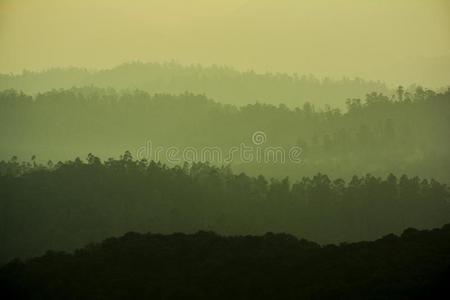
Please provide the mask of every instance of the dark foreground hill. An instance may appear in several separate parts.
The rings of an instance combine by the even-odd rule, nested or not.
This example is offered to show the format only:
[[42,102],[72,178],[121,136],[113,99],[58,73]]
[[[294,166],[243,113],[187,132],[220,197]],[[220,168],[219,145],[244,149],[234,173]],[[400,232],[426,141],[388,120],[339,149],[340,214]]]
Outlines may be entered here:
[[2,293],[9,299],[417,299],[448,299],[450,278],[450,224],[442,228],[429,231],[405,230],[401,236],[389,235],[372,242],[323,246],[285,234],[267,234],[263,236],[246,236],[224,237],[208,232],[201,232],[192,235],[180,234],[165,235],[129,233],[119,238],[110,238],[99,244],[90,245],[71,254],[60,252],[48,252],[44,256],[23,262],[14,261],[0,268],[0,278]]

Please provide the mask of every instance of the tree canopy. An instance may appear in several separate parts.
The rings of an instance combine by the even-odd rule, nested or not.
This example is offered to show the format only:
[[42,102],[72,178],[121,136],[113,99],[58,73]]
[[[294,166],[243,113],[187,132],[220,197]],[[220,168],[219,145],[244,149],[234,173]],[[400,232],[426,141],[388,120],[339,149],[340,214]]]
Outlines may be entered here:
[[267,179],[262,176],[252,177],[242,173],[233,173],[229,167],[215,167],[209,164],[197,163],[189,165],[170,167],[159,163],[133,159],[131,153],[127,152],[118,159],[109,159],[105,161],[91,154],[84,161],[78,158],[71,161],[52,163],[46,166],[35,162],[20,162],[16,160],[0,162],[0,239],[2,246],[0,250],[0,262],[16,256],[37,255],[48,249],[67,250],[114,235],[122,234],[128,231],[168,233],[177,232],[194,232],[198,230],[212,230],[222,234],[262,234],[269,231],[288,233],[322,243],[368,240],[372,240],[389,233],[399,233],[406,227],[431,228],[441,226],[450,220],[450,192],[447,186],[434,180],[428,180],[415,177],[389,175],[385,178],[368,175],[362,177],[356,176],[348,181],[319,174],[292,182],[288,179]]

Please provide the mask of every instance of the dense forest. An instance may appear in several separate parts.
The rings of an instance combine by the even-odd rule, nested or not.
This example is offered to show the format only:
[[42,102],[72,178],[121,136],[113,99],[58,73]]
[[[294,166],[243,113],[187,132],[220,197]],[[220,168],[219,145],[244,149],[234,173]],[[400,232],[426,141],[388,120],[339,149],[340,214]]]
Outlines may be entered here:
[[156,63],[128,63],[108,70],[92,71],[74,68],[64,69],[52,69],[40,72],[25,71],[20,74],[0,74],[0,90],[11,88],[33,94],[44,92],[54,89],[69,89],[75,87],[93,86],[118,89],[139,89],[153,94],[158,93],[180,94],[187,91],[197,94],[205,94],[222,103],[235,104],[250,104],[257,101],[275,104],[284,103],[290,106],[299,106],[308,101],[312,102],[321,107],[325,105],[342,106],[347,98],[359,98],[370,92],[389,93],[388,87],[381,82],[367,81],[360,78],[351,79],[345,78],[337,80],[328,78],[320,79],[312,75],[304,75],[276,73],[259,74],[252,71],[240,71],[224,66],[215,66],[205,67],[198,65],[185,66],[175,63],[160,64]]
[[244,174],[235,174],[227,167],[218,168],[207,164],[198,163],[170,168],[160,163],[134,160],[128,151],[119,159],[110,159],[103,162],[90,153],[86,161],[78,159],[46,166],[34,162],[20,163],[16,160],[0,163],[0,244],[0,260],[6,261],[16,256],[26,257],[43,253],[46,249],[69,250],[110,236],[122,234],[128,231],[168,233],[177,232],[194,232],[198,230],[210,230],[227,235],[246,234],[263,234],[268,231],[289,233],[323,243],[370,240],[392,232],[399,233],[407,227],[430,228],[441,226],[450,220],[450,192],[447,186],[434,180],[425,180],[415,177],[389,175],[386,179],[369,175],[361,177],[354,176],[349,182],[319,174],[290,183],[289,178],[268,180],[262,176],[250,177]]
[[135,0],[0,0],[0,299],[276,299],[433,300],[450,299],[450,1],[446,0]]
[[72,253],[49,251],[43,256],[25,261],[16,260],[0,268],[0,289],[8,299],[322,299],[447,299],[450,295],[450,224],[428,232],[409,228],[399,236],[390,234],[373,242],[321,246],[306,240],[299,240],[290,235],[268,233],[262,236],[249,236],[223,237],[210,232],[200,232],[190,235],[177,233],[170,235],[129,233],[119,238],[109,238],[101,243],[91,244]]
[[[254,146],[251,139],[254,132],[264,132],[266,139],[261,148],[280,147],[288,149],[294,146],[301,148],[301,164],[276,161],[269,163],[230,161],[234,170],[256,176],[260,174],[270,177],[299,179],[304,176],[312,176],[319,172],[348,180],[354,175],[362,176],[368,173],[385,177],[390,173],[412,175],[450,182],[450,160],[448,156],[450,124],[450,90],[441,93],[420,88],[411,93],[400,87],[390,96],[374,92],[366,95],[364,99],[348,99],[345,111],[334,108],[320,109],[309,103],[297,108],[260,103],[238,106],[221,104],[201,95],[186,93],[178,95],[159,94],[151,95],[142,91],[120,91],[91,87],[54,90],[31,96],[12,90],[0,91],[0,140],[5,141],[0,148],[0,158],[6,160],[14,156],[26,161],[34,155],[39,162],[66,160],[94,153],[103,159],[117,157],[129,149],[135,157],[159,160],[169,163],[164,157],[157,159],[145,150],[144,157],[138,157],[138,151],[152,142],[153,148],[159,147],[183,149],[188,148],[216,147],[224,153],[239,145]],[[213,156],[205,160],[220,166],[227,163]],[[178,159],[181,164],[188,159]]]

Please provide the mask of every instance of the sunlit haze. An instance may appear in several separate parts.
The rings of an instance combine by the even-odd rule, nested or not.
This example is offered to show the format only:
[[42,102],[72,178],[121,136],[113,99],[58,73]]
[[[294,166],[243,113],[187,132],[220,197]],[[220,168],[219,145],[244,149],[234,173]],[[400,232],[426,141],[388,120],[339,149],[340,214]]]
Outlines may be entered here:
[[446,86],[450,77],[450,6],[449,0],[319,0],[311,1],[289,0],[146,0],[0,0],[0,72],[4,73],[72,66],[93,69],[109,68],[129,61],[157,62],[176,61],[183,64],[226,65],[242,70],[252,69],[258,72],[286,72],[340,78],[344,76],[380,80],[393,84],[407,84],[418,83],[432,87]]

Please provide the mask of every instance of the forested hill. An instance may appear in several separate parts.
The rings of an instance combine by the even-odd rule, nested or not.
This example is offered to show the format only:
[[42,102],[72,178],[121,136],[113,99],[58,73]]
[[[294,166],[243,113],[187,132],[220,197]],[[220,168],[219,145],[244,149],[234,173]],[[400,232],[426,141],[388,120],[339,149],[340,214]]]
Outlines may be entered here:
[[297,239],[289,235],[268,233],[262,236],[245,236],[223,237],[210,232],[200,232],[192,235],[178,234],[166,235],[129,233],[119,238],[110,238],[99,244],[92,244],[71,254],[51,251],[40,257],[23,262],[14,261],[0,268],[0,290],[7,299],[198,299],[400,299],[447,299],[450,295],[450,224],[442,228],[429,231],[406,229],[400,237],[391,234],[373,242],[364,242],[321,247],[315,243]]
[[209,230],[224,234],[262,234],[266,232],[284,232],[323,243],[350,241],[372,240],[389,233],[399,233],[407,227],[430,228],[442,226],[450,221],[450,192],[447,186],[434,180],[427,180],[414,177],[389,175],[386,179],[368,175],[361,177],[355,176],[349,181],[320,174],[297,181],[269,179],[233,173],[229,168],[219,168],[204,164],[170,168],[158,163],[132,159],[130,153],[126,153],[119,159],[110,159],[104,162],[90,154],[86,162],[78,159],[44,167],[34,162],[21,164],[17,162],[0,162],[0,263],[17,256],[24,257],[42,254],[46,249],[63,250],[74,249],[87,243],[122,234],[128,231],[167,233]]
[[[10,90],[0,92],[0,139],[7,142],[0,144],[0,159],[7,160],[14,156],[26,161],[35,154],[38,161],[71,159],[75,157],[86,157],[88,153],[94,153],[104,159],[118,156],[129,149],[136,158],[140,154],[148,159],[161,160],[167,163],[167,152],[175,147],[177,151],[175,162],[192,161],[210,161],[218,165],[227,164],[224,159],[232,148],[239,147],[244,144],[254,150],[257,146],[263,150],[280,146],[284,154],[294,147],[301,148],[301,163],[293,163],[286,158],[284,164],[279,157],[267,163],[254,160],[243,163],[237,158],[230,161],[234,169],[254,175],[264,174],[269,177],[289,177],[297,179],[322,172],[330,176],[348,178],[356,174],[360,175],[371,174],[385,176],[390,173],[414,175],[450,182],[450,158],[448,153],[450,125],[450,91],[441,93],[420,89],[411,94],[399,89],[393,97],[371,92],[362,99],[348,99],[346,112],[335,109],[319,110],[309,103],[291,110],[284,105],[277,106],[259,103],[240,107],[220,104],[203,96],[188,94],[172,95],[158,94],[153,96],[143,91],[118,92],[114,90],[90,87],[75,89],[50,91],[33,97]],[[182,152],[192,148],[198,153],[207,148],[218,150],[221,157],[200,155],[183,157]],[[264,140],[254,142],[252,138],[258,131]],[[157,157],[156,152],[159,147],[163,153]]]
[[117,89],[138,89],[152,93],[166,93],[177,94],[187,92],[199,94],[205,94],[220,102],[225,103],[242,105],[258,101],[275,104],[283,103],[292,106],[299,106],[308,101],[320,107],[325,104],[342,107],[346,99],[361,97],[370,92],[390,93],[387,88],[382,82],[366,81],[358,78],[334,80],[326,78],[319,79],[311,75],[305,76],[282,74],[258,74],[252,71],[242,72],[230,68],[217,66],[205,67],[197,65],[185,66],[174,63],[162,64],[153,63],[149,64],[137,63],[132,63],[119,66],[112,69],[99,71],[88,71],[81,69],[55,69],[39,72],[24,72],[18,75],[0,75],[0,90],[12,88],[33,94],[48,91],[53,89],[79,87],[90,85],[101,87],[111,87]]

